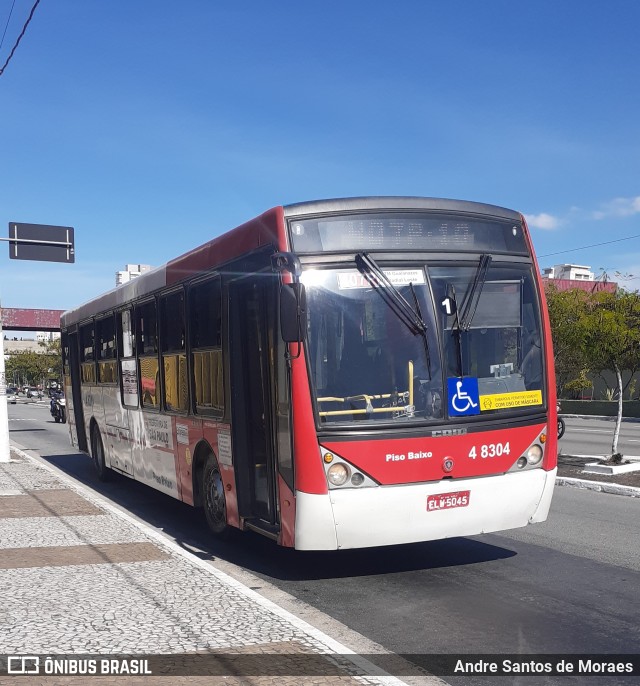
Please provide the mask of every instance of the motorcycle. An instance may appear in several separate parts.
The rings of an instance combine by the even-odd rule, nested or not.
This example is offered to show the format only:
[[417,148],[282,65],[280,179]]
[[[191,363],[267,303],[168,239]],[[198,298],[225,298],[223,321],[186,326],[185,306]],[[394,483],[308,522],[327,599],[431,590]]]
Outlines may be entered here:
[[557,404],[557,423],[558,439],[562,438],[564,434],[565,430],[565,423],[564,419],[560,415],[561,407],[559,401]]
[[51,397],[50,412],[54,419],[55,423],[66,423],[67,419],[66,412],[66,399],[60,394]]

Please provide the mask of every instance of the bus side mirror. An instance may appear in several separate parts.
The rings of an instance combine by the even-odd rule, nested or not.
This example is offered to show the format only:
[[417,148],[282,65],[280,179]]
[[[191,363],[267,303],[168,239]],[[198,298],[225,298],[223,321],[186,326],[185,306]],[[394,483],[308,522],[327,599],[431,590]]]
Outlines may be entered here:
[[280,323],[282,339],[286,342],[291,343],[295,342],[299,343],[304,339],[306,328],[306,293],[304,285],[298,282],[281,284],[280,293]]

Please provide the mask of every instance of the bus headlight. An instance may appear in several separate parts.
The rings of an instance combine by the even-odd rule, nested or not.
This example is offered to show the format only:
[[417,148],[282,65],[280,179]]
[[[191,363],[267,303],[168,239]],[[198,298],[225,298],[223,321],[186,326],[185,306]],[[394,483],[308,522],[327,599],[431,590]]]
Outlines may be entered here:
[[542,459],[543,455],[543,451],[540,445],[534,444],[528,450],[526,454],[527,460],[530,465],[537,465]]
[[344,463],[334,463],[327,471],[327,478],[330,484],[336,486],[341,486],[346,483],[350,475],[350,471]]
[[352,475],[351,480],[351,484],[355,486],[359,486],[363,484],[365,480],[365,477],[360,473],[357,472]]

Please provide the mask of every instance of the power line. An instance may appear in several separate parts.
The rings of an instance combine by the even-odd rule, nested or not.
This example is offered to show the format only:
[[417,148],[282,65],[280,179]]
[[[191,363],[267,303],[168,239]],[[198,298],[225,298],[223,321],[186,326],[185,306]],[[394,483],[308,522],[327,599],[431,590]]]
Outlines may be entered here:
[[637,238],[640,238],[640,234],[635,235],[627,237],[599,243],[580,247],[546,254],[537,256],[540,258],[547,257],[573,252],[574,252],[590,248],[602,246]]
[[8,57],[4,64],[0,69],[0,76],[2,76],[5,70],[12,58],[21,40],[24,35],[29,24],[37,7],[41,0],[36,0],[31,10],[28,18],[26,22],[23,27],[22,31],[19,36]]
[[11,18],[15,4],[16,0],[13,0],[9,13],[9,14],[4,30],[2,37],[2,39],[0,39],[0,50],[2,47]]

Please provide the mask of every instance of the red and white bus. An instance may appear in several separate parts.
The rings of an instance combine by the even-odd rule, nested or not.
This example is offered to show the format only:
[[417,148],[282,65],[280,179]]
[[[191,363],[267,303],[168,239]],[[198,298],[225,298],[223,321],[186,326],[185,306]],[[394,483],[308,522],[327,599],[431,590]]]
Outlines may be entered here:
[[65,386],[72,444],[91,455],[101,479],[116,471],[202,509],[213,534],[223,535],[233,528],[258,531],[283,545],[305,550],[330,550],[416,542],[520,527],[547,519],[555,480],[557,459],[555,380],[549,323],[539,274],[525,220],[518,212],[485,204],[415,197],[367,197],[309,202],[275,208],[146,274],[62,315]]

